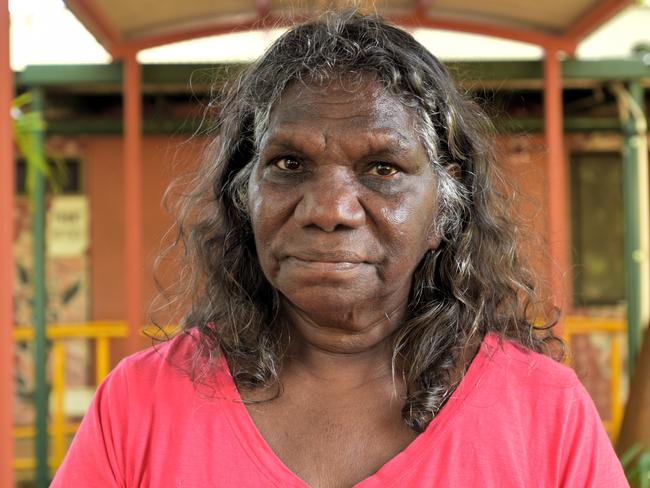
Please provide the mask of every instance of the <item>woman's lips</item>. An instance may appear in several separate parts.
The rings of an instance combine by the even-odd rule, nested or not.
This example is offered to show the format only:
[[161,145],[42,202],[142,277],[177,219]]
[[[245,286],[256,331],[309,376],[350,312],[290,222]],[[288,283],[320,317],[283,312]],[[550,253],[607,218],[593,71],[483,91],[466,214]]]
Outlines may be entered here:
[[285,261],[289,264],[316,271],[324,272],[331,271],[345,271],[355,269],[367,263],[361,261],[347,261],[343,260],[339,261],[335,260],[316,260],[310,259],[308,260],[292,256],[285,258]]
[[287,264],[319,272],[337,271],[339,272],[353,270],[365,265],[369,264],[362,256],[354,252],[345,250],[337,251],[308,251],[291,253],[285,256],[284,260]]
[[286,259],[295,259],[301,261],[311,262],[334,263],[342,262],[355,263],[365,263],[369,261],[362,255],[354,251],[346,250],[317,250],[307,249],[305,250],[293,251],[285,252],[283,258]]

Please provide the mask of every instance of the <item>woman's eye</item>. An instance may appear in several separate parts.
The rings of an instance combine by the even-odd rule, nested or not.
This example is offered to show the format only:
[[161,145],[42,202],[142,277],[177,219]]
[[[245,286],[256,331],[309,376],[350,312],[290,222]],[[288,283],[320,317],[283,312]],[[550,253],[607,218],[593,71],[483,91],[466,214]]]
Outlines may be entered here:
[[280,169],[284,171],[297,171],[302,168],[302,164],[295,159],[289,157],[285,157],[275,161],[274,165]]
[[375,163],[371,169],[371,173],[376,175],[385,177],[394,175],[399,172],[398,168],[390,164],[386,163]]

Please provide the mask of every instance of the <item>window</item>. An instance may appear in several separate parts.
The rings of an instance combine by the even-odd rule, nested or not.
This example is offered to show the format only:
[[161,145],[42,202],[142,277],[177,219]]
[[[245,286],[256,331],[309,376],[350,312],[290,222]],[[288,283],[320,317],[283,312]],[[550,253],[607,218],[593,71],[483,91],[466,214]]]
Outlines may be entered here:
[[[57,165],[54,161],[49,161],[49,165],[53,170],[63,174],[64,176],[61,180],[61,194],[76,194],[83,193],[82,176],[82,162],[77,159],[67,158],[60,160]],[[18,159],[16,169],[16,190],[18,194],[26,194],[26,163],[24,159]],[[48,192],[52,191],[48,184]]]
[[624,300],[624,253],[623,246],[624,230],[621,157],[619,153],[578,153],[571,156],[571,193],[574,297],[576,306],[614,305]]

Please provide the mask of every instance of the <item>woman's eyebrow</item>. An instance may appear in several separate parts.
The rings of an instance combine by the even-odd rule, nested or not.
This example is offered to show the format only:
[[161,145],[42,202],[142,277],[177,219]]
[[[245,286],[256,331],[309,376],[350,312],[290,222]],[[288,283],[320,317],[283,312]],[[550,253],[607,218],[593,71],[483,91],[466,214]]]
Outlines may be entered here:
[[379,153],[402,154],[408,152],[411,145],[408,141],[413,141],[414,137],[409,138],[401,132],[391,128],[389,129],[382,128],[377,130],[369,131],[366,138],[367,144],[367,152],[372,153]]
[[307,152],[317,150],[324,150],[326,146],[324,138],[320,135],[316,135],[310,131],[306,131],[294,126],[275,130],[264,137],[260,145],[262,152],[271,147],[275,149],[293,150],[303,152]]
[[[327,136],[320,134],[316,134],[299,126],[293,126],[276,129],[263,138],[261,145],[262,152],[270,148],[308,152],[315,151],[319,152],[325,150],[327,146]],[[409,138],[402,132],[393,128],[371,128],[354,136],[355,143],[364,142],[364,154],[375,155],[401,155],[409,151],[409,145],[408,141],[413,139],[413,135]]]

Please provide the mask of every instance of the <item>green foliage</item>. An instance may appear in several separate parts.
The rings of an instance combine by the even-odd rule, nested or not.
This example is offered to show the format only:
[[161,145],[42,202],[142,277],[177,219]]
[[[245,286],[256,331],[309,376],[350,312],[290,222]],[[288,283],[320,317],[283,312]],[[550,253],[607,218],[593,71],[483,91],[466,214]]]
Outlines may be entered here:
[[64,292],[62,298],[62,302],[64,305],[68,303],[77,295],[81,288],[81,281],[77,281],[67,289]]
[[[16,97],[12,103],[12,125],[14,140],[20,154],[25,158],[26,166],[26,192],[28,197],[30,211],[34,214],[45,214],[45,209],[42,205],[42,199],[37,199],[35,190],[37,178],[43,177],[47,182],[51,190],[55,193],[60,192],[68,176],[66,171],[64,158],[46,149],[43,143],[43,134],[46,128],[46,124],[40,111],[33,110],[34,97],[31,93],[27,92]],[[32,281],[29,270],[17,263],[17,277],[21,286],[32,286]],[[80,283],[75,283],[64,293],[63,301],[64,305],[74,298],[80,288]],[[29,304],[33,309],[34,301],[30,299]],[[33,279],[44,279],[44,277],[36,277]]]
[[[67,177],[63,158],[51,153],[46,153],[39,139],[47,127],[41,112],[30,110],[33,98],[31,93],[27,92],[20,95],[13,100],[12,107],[13,133],[17,148],[26,161],[26,188],[30,203],[32,206],[36,178],[41,174],[48,182],[54,193],[59,192]],[[48,159],[53,163],[49,164]]]
[[20,285],[27,285],[29,282],[29,275],[27,269],[19,264],[18,263],[16,267],[17,269],[17,274],[19,281]]
[[38,134],[44,132],[46,127],[45,123],[40,112],[31,112],[27,110],[32,101],[32,97],[30,93],[23,93],[13,100],[12,107],[12,113],[14,137],[18,150],[25,158],[27,164],[26,185],[28,195],[33,195],[35,185],[35,181],[39,173],[44,175],[49,180],[50,172],[44,152],[38,140]]
[[635,444],[620,456],[620,460],[625,472],[626,478],[631,485],[640,488],[650,488],[650,450],[644,450],[643,446],[639,444]]

